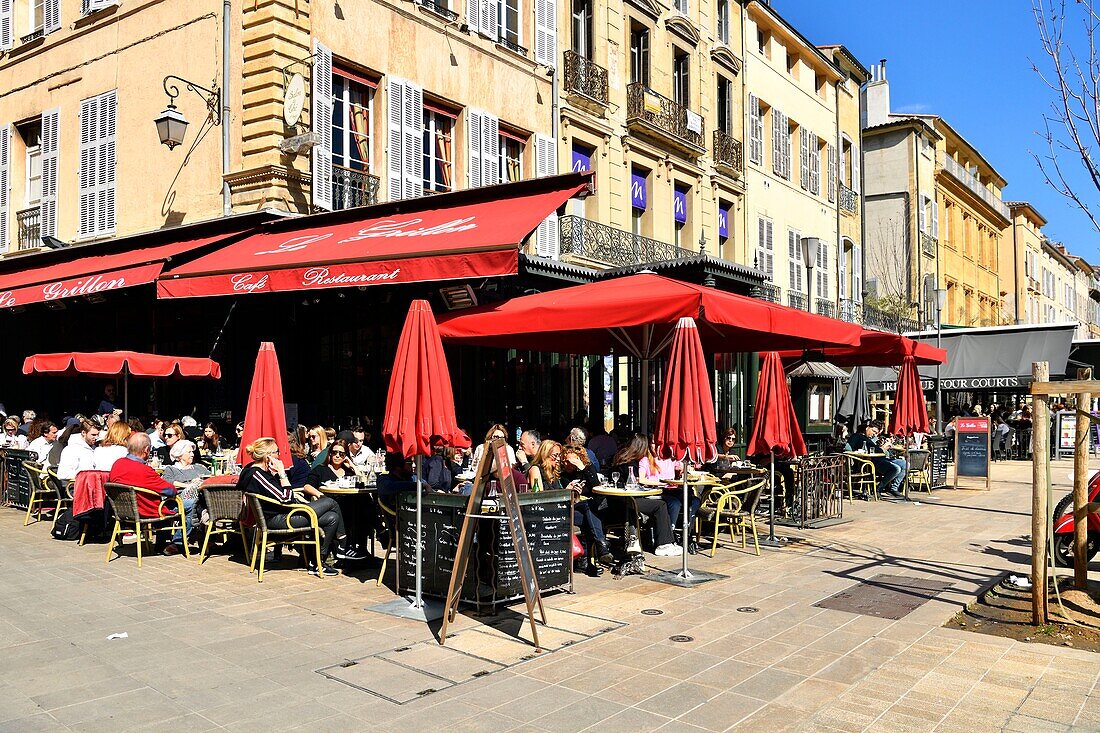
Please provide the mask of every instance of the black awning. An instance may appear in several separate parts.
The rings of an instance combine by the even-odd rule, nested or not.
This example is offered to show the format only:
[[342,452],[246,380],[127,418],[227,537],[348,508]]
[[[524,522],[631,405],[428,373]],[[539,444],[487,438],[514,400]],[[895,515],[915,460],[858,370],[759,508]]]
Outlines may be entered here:
[[[1015,326],[969,329],[957,329],[942,332],[942,347],[948,352],[947,362],[941,368],[941,389],[945,391],[979,391],[983,390],[1020,391],[1031,383],[1032,362],[1047,361],[1051,379],[1064,378],[1076,324],[1055,324],[1038,326]],[[897,370],[892,368],[867,368],[868,389],[872,392],[890,392],[896,390]],[[936,367],[919,367],[923,386],[927,391],[935,388]],[[905,334],[911,338],[935,343],[935,334]]]

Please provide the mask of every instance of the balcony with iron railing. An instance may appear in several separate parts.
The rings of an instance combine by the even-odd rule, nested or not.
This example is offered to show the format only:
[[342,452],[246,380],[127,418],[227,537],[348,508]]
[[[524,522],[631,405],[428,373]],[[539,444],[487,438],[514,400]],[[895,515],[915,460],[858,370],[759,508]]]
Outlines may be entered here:
[[862,319],[862,304],[858,301],[847,299],[841,299],[839,303],[838,318],[843,321],[851,323],[861,323]]
[[697,256],[695,252],[661,241],[638,235],[577,216],[559,216],[558,224],[561,256],[569,255],[575,258],[594,262],[612,267],[619,267],[654,262],[682,259]]
[[659,94],[640,83],[633,83],[627,86],[627,125],[631,131],[663,143],[671,144],[687,154],[700,155],[705,151],[702,117],[680,104]]
[[592,102],[602,108],[608,105],[608,75],[607,70],[573,50],[565,50],[564,55],[564,68],[563,72],[564,88],[570,102],[583,104]]
[[503,35],[499,35],[497,41],[498,44],[512,52],[525,57],[528,55],[528,48],[521,45],[517,42],[510,39]]
[[870,328],[897,333],[911,332],[919,330],[920,326],[917,320],[886,311],[864,304],[862,308],[862,325]]
[[834,318],[836,314],[836,308],[834,303],[832,300],[825,298],[817,298],[815,301],[815,312],[821,315]]
[[936,250],[937,240],[929,234],[925,232],[919,232],[919,238],[921,251],[924,256],[931,257],[936,257]]
[[940,162],[942,169],[965,186],[1006,219],[1011,221],[1011,216],[1009,208],[999,197],[994,194],[972,173],[945,153],[941,153]]
[[789,291],[787,297],[789,307],[801,310],[807,310],[807,299],[805,295],[799,292]]
[[26,44],[44,37],[44,29],[40,27],[30,33],[20,38],[20,44]]
[[841,183],[839,186],[839,206],[841,210],[852,214],[857,213],[859,205],[859,194],[852,189]]
[[743,170],[743,146],[742,142],[723,130],[715,129],[713,136],[713,156],[715,165],[729,170],[734,177],[741,177]]
[[458,13],[450,9],[447,5],[446,0],[415,0],[419,6],[430,12],[453,22],[459,18]]
[[379,184],[379,178],[364,171],[334,165],[332,175],[332,187],[333,209],[340,210],[372,205],[377,203]]
[[780,304],[782,299],[782,293],[781,288],[770,283],[761,283],[753,287],[751,291],[752,297],[774,303]]
[[[40,208],[36,206],[16,212],[17,228],[17,250],[21,251],[38,248],[41,244],[40,231]],[[6,248],[8,243],[3,243]]]

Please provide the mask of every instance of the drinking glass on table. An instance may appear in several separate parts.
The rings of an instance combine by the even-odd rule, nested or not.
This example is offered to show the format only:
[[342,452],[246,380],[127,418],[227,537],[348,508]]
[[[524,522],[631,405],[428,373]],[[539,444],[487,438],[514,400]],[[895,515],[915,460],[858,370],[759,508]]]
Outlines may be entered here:
[[620,476],[620,472],[614,470],[611,474],[612,486],[617,487],[619,483]]

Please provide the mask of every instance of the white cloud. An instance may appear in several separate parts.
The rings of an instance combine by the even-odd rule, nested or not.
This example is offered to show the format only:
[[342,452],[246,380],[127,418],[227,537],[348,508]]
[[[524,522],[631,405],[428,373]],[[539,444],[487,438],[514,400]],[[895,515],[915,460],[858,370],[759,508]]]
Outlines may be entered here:
[[920,114],[929,113],[932,109],[931,105],[924,103],[915,103],[913,104],[905,105],[896,110],[897,113],[906,114]]

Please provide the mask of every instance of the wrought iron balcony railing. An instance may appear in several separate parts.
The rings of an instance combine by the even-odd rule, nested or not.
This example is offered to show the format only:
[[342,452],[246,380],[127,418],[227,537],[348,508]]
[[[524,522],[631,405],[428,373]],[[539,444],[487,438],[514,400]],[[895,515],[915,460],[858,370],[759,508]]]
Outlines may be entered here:
[[849,299],[841,299],[839,304],[838,315],[839,319],[851,323],[860,323],[862,319],[862,306],[860,302]]
[[839,205],[842,210],[853,214],[858,211],[859,201],[859,195],[853,189],[849,188],[843,184],[839,184],[839,190],[840,194],[839,199]]
[[937,240],[929,234],[925,232],[920,232],[919,237],[922,254],[929,257],[935,257]]
[[777,304],[781,303],[782,293],[779,287],[769,283],[763,283],[753,287],[751,291],[751,295],[756,298]]
[[698,254],[668,243],[641,236],[580,217],[568,215],[559,218],[560,255],[569,254],[615,267],[693,257]]
[[458,20],[459,14],[448,7],[445,0],[415,0],[423,8],[450,21]]
[[44,29],[40,27],[30,33],[20,38],[20,42],[23,44],[29,43],[44,36]]
[[790,291],[788,293],[788,306],[801,310],[806,310],[807,301],[806,296],[802,293]]
[[831,318],[835,317],[836,311],[834,302],[832,300],[824,298],[817,298],[815,301],[815,312],[821,315],[826,316]]
[[948,155],[941,153],[940,161],[942,169],[960,182],[981,198],[992,208],[999,213],[1006,219],[1011,220],[1011,216],[1009,208],[999,197],[994,194],[976,177],[968,170]]
[[714,163],[732,169],[739,176],[743,171],[743,143],[721,129],[715,129],[713,137],[713,149]]
[[566,91],[583,95],[603,105],[608,105],[608,77],[607,70],[578,53],[567,49],[564,53],[564,83]]
[[[40,235],[40,208],[36,206],[16,212],[17,224],[17,250],[33,249],[41,246]],[[6,249],[8,243],[4,242],[3,245]]]
[[862,321],[863,325],[871,328],[898,333],[909,332],[919,330],[920,326],[917,320],[899,314],[891,313],[870,306],[864,305],[862,309],[863,316]]
[[498,44],[519,55],[526,57],[528,53],[528,49],[502,35],[498,37]]
[[379,186],[379,177],[370,174],[363,171],[348,168],[341,166],[333,166],[332,181],[333,210],[341,210],[376,204]]
[[678,142],[700,149],[704,148],[703,122],[701,117],[680,104],[659,94],[639,83],[633,83],[627,86],[628,99],[627,124],[640,124]]

